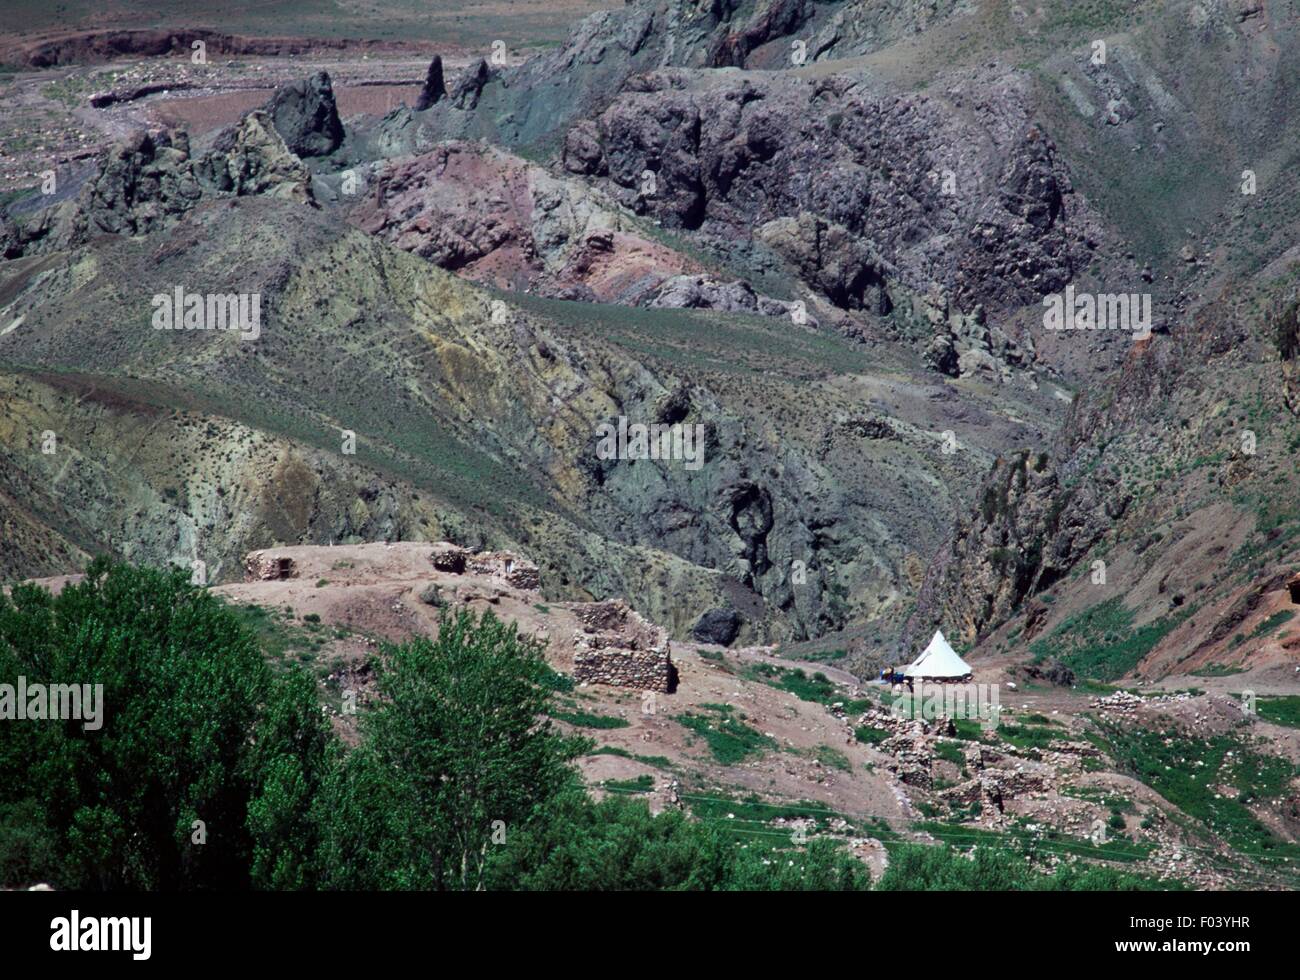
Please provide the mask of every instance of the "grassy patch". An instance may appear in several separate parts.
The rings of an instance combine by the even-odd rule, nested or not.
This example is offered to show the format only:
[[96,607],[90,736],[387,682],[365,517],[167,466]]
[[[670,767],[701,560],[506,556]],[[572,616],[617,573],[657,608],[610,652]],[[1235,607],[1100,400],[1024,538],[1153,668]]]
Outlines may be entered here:
[[1048,743],[1060,737],[1059,732],[1047,727],[1025,725],[1019,724],[1002,724],[996,730],[997,735],[1008,743],[1022,750],[1037,749],[1046,749]]
[[741,799],[722,791],[696,794],[683,793],[679,796],[688,806],[695,817],[742,840],[769,847],[783,848],[792,845],[792,831],[771,824],[775,819],[814,821],[808,835],[827,831],[831,820],[842,819],[853,829],[856,825],[854,820],[815,801],[768,803],[752,792]]
[[882,742],[889,738],[891,734],[888,730],[866,725],[856,727],[854,733],[855,739],[861,743],[874,745]]
[[852,764],[848,757],[838,750],[828,745],[818,745],[815,751],[815,758],[824,766],[847,772],[852,770]]
[[551,690],[562,693],[566,693],[575,689],[575,683],[572,678],[547,665],[542,683]]
[[725,765],[735,764],[757,755],[775,744],[771,740],[743,722],[743,716],[736,717],[731,707],[724,705],[701,705],[712,714],[704,715],[687,712],[674,718],[684,727],[704,739],[715,759]]
[[1256,702],[1257,715],[1262,719],[1269,722],[1290,727],[1300,728],[1300,696],[1258,698]]
[[959,766],[964,766],[965,760],[964,754],[961,746],[953,742],[940,742],[935,745],[935,756],[940,759],[950,762]]
[[[1300,846],[1280,840],[1253,815],[1247,804],[1260,799],[1271,799],[1285,794],[1298,769],[1286,760],[1253,752],[1234,737],[1189,738],[1174,731],[1165,732],[1146,729],[1125,730],[1108,725],[1105,732],[1113,758],[1186,814],[1242,852],[1264,860],[1279,858],[1300,859]],[[1221,787],[1235,788],[1236,796],[1221,791]]]
[[1106,681],[1115,679],[1131,671],[1160,641],[1193,611],[1188,609],[1140,627],[1133,627],[1135,613],[1123,605],[1120,596],[1116,596],[1066,619],[1047,636],[1031,644],[1030,649],[1038,663],[1055,656],[1078,674]]
[[1275,631],[1278,627],[1294,618],[1294,611],[1284,609],[1273,614],[1258,625],[1248,636],[1252,639],[1259,638]]
[[634,753],[617,746],[603,745],[593,749],[587,755],[610,755],[632,760],[661,769],[673,769],[673,762],[665,756],[647,756]]
[[646,793],[652,790],[654,786],[654,778],[647,774],[642,774],[632,779],[624,780],[606,780],[600,784],[602,788],[608,791],[617,793],[634,794]]
[[839,703],[843,705],[846,712],[855,713],[864,711],[875,703],[870,699],[853,699],[846,697],[838,685],[819,671],[809,676],[802,669],[778,667],[770,664],[756,664],[746,667],[742,673],[745,677],[788,692],[805,701],[827,705]]
[[305,625],[298,625],[290,608],[282,610],[260,606],[229,603],[229,608],[242,623],[255,634],[267,660],[273,667],[285,668],[292,662],[307,663],[315,659],[328,641],[319,623],[319,617],[305,621]]
[[629,722],[624,719],[612,716],[596,714],[582,711],[570,712],[553,711],[550,716],[557,720],[565,722],[576,727],[596,729],[615,729],[629,727]]
[[1190,672],[1193,676],[1206,677],[1215,677],[1228,676],[1245,672],[1245,668],[1238,666],[1229,666],[1218,664],[1212,664],[1205,667],[1194,670]]
[[1134,842],[1125,838],[1115,838],[1099,844],[1087,839],[1070,836],[1053,829],[1033,831],[1019,828],[998,832],[963,826],[958,827],[934,821],[916,823],[915,829],[924,831],[958,850],[967,850],[976,846],[985,846],[1003,849],[1033,857],[1062,856],[1071,855],[1083,858],[1129,863],[1145,859],[1154,849],[1154,844]]

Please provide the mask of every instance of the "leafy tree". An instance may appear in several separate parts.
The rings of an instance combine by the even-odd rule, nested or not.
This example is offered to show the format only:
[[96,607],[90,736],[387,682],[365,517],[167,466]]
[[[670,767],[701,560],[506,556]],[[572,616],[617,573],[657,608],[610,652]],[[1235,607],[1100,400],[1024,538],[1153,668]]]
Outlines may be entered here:
[[7,722],[0,744],[0,806],[8,815],[0,847],[35,837],[59,855],[54,881],[59,887],[144,889],[298,887],[311,881],[303,850],[311,844],[309,800],[315,795],[328,739],[310,678],[277,679],[265,664],[252,637],[220,601],[189,583],[184,572],[141,569],[97,558],[81,583],[67,587],[57,597],[33,585],[17,585],[9,599],[0,594],[0,681],[103,685],[103,728],[88,732],[78,720]]
[[387,650],[378,668],[379,703],[363,720],[364,743],[349,755],[329,782],[323,803],[328,830],[323,859],[331,886],[354,888],[476,889],[483,886],[486,857],[494,836],[518,831],[537,807],[545,807],[575,781],[571,761],[587,746],[586,740],[562,736],[545,716],[554,687],[539,643],[487,613],[479,620],[464,609],[455,616],[443,615],[436,639],[420,638]]

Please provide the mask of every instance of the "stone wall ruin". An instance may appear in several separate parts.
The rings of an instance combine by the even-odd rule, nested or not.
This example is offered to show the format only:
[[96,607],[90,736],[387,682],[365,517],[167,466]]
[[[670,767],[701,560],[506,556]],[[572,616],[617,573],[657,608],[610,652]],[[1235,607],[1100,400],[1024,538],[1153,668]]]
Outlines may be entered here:
[[573,608],[583,627],[574,633],[574,681],[581,683],[592,683],[669,693],[676,687],[676,670],[672,663],[667,631],[648,622],[621,600],[581,604]]

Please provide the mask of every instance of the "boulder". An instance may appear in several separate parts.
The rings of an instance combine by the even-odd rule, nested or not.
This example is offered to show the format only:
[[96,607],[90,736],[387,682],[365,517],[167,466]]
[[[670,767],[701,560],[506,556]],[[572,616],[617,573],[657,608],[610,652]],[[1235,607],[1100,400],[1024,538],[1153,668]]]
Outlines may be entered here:
[[740,618],[737,612],[731,609],[716,608],[703,613],[692,629],[692,636],[700,642],[729,646],[735,639],[739,631]]

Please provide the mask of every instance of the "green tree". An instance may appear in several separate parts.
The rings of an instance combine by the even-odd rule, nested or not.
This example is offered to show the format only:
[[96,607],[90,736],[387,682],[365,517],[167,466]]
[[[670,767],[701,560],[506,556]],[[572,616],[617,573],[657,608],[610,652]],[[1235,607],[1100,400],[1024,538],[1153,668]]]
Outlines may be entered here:
[[386,650],[378,665],[379,704],[362,719],[364,743],[350,754],[331,779],[322,803],[329,828],[323,858],[331,886],[353,888],[475,889],[483,886],[486,857],[494,837],[518,832],[537,808],[549,805],[575,778],[572,762],[588,742],[561,735],[546,717],[553,684],[540,644],[486,612],[480,620],[464,609],[454,616],[443,615],[436,640],[420,638]]
[[[304,849],[312,844],[310,799],[316,794],[328,739],[310,679],[272,676],[252,637],[218,599],[189,584],[184,572],[141,569],[100,559],[92,563],[83,582],[65,588],[57,597],[33,585],[16,586],[10,599],[0,595],[0,683],[57,683],[103,685],[103,721],[99,731],[85,731],[80,720],[7,722],[0,744],[0,808],[8,817],[0,841],[22,841],[29,854],[57,853],[54,883],[61,887],[165,890],[198,888],[297,887],[311,883]],[[207,840],[196,844],[196,820]]]

